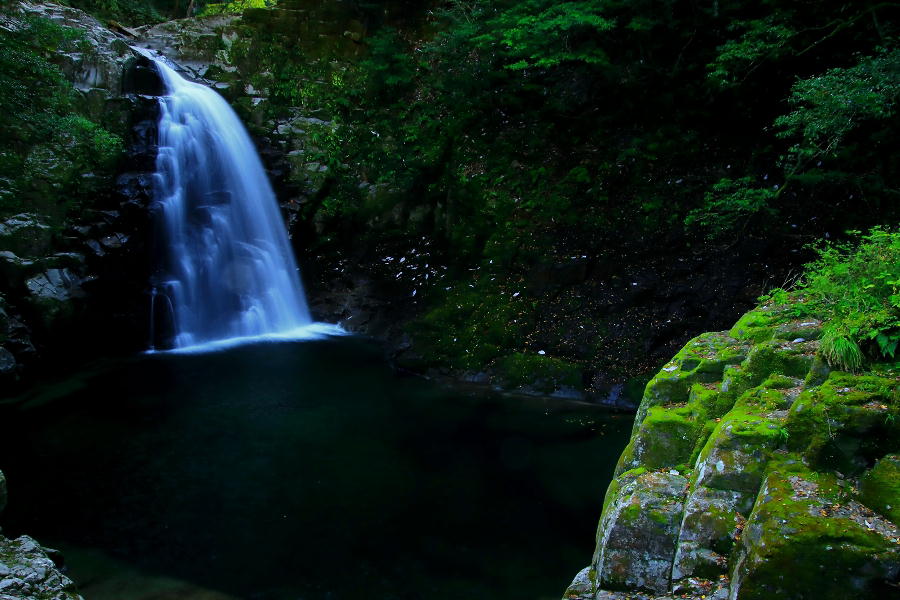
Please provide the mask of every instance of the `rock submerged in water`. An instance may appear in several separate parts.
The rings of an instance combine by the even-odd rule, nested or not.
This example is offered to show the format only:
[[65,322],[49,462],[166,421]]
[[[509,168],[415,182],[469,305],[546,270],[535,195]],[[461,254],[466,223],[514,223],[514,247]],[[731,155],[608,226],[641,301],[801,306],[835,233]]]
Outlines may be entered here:
[[798,323],[781,307],[767,306],[750,312],[729,332],[704,334],[690,341],[647,386],[630,442],[623,453],[605,500],[592,565],[579,573],[563,597],[571,600],[700,598],[726,600],[760,600],[774,598],[830,600],[900,598],[900,534],[897,509],[900,505],[900,388],[895,371],[860,375],[831,371],[817,355],[820,323]]

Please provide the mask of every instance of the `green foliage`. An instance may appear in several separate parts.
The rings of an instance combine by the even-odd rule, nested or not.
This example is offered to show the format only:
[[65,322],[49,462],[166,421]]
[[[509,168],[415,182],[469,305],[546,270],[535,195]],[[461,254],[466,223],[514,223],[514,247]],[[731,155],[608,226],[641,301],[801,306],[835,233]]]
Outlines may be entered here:
[[820,75],[799,81],[794,85],[789,101],[795,108],[792,112],[776,119],[775,124],[782,129],[777,136],[784,138],[800,138],[789,150],[797,159],[803,161],[818,158],[835,158],[842,142],[851,132],[865,122],[889,119],[895,115],[895,106],[900,94],[900,50],[894,50],[871,57],[865,57],[855,67],[831,69]]
[[771,15],[764,19],[757,19],[736,22],[729,29],[734,33],[740,32],[739,36],[729,40],[719,47],[714,61],[707,65],[709,79],[721,87],[737,85],[765,59],[773,60],[781,56],[787,51],[786,44],[796,33],[792,28],[776,21],[775,17]]
[[[687,214],[684,225],[701,229],[712,238],[731,235],[744,229],[751,217],[765,223],[775,216],[797,211],[804,199],[817,206],[830,194],[866,194],[876,206],[895,206],[898,193],[890,174],[876,170],[882,158],[870,156],[885,134],[880,123],[891,122],[900,92],[900,51],[881,50],[876,56],[864,57],[853,67],[831,69],[822,74],[799,80],[793,85],[789,101],[794,110],[775,119],[776,138],[793,141],[780,160],[781,182],[761,188],[758,176],[719,180],[704,196],[704,203]],[[751,38],[744,37],[738,45],[720,56],[721,61],[736,54],[750,61],[762,50],[744,48]],[[779,40],[789,37],[787,32],[769,32]],[[783,192],[790,186],[796,188],[788,200]],[[716,76],[726,77],[720,67]]]
[[174,14],[180,17],[187,16],[179,11],[179,0],[119,0],[66,0],[65,4],[85,11],[103,20],[112,20],[133,26],[160,22],[165,20],[164,14]]
[[377,100],[388,101],[401,97],[410,91],[415,81],[418,67],[410,53],[408,45],[404,42],[395,29],[385,27],[369,39],[369,53],[361,65],[361,70],[364,74],[366,93]]
[[859,371],[863,363],[863,354],[858,344],[852,339],[844,335],[842,335],[833,328],[829,327],[821,339],[820,348],[821,353],[825,357],[829,364],[843,370],[854,372]]
[[705,196],[703,205],[691,211],[684,220],[687,227],[700,227],[706,230],[709,235],[716,237],[731,233],[740,227],[746,226],[750,219],[757,216],[773,216],[777,212],[771,205],[772,200],[777,197],[777,189],[753,187],[753,177],[745,177],[737,180],[723,179],[716,183]]
[[589,64],[608,64],[609,60],[599,41],[604,33],[612,30],[616,23],[602,15],[603,2],[591,1],[549,2],[545,0],[527,0],[501,12],[497,17],[488,21],[485,34],[475,38],[475,43],[483,47],[497,44],[507,52],[509,62],[506,67],[515,70],[554,67],[563,63],[578,62]]
[[200,16],[206,16],[224,14],[242,14],[246,9],[257,8],[270,8],[274,6],[277,0],[232,0],[232,1],[220,3],[212,3],[206,4],[200,14]]
[[524,299],[505,295],[496,290],[470,288],[466,287],[451,290],[446,301],[435,307],[413,325],[412,329],[422,342],[422,347],[437,364],[448,364],[456,368],[479,369],[505,353],[505,349],[521,347],[525,341],[524,331],[528,323],[527,311]]
[[[674,0],[451,1],[396,20],[382,2],[363,2],[368,29],[351,51],[367,49],[362,59],[349,59],[341,52],[307,51],[309,41],[261,25],[229,50],[255,88],[269,91],[265,119],[284,118],[295,108],[332,122],[331,131],[310,131],[304,158],[327,166],[328,185],[303,210],[363,244],[426,234],[458,267],[454,283],[469,286],[468,270],[493,264],[495,282],[473,281],[478,297],[439,287],[424,292],[427,314],[416,327],[416,343],[433,347],[437,364],[474,368],[527,349],[522,343],[540,324],[518,320],[514,335],[499,335],[486,321],[508,313],[507,291],[547,265],[562,264],[578,255],[603,256],[615,244],[643,246],[648,239],[679,240],[696,248],[697,234],[738,245],[747,237],[784,240],[783,233],[809,235],[897,220],[900,126],[892,117],[895,85],[893,41],[900,32],[895,17],[878,2],[791,2],[772,0],[758,5],[728,1],[687,6]],[[478,328],[490,329],[490,343],[475,349]],[[877,336],[860,344],[867,354],[881,338],[889,351],[892,341]],[[815,152],[837,140],[829,157]]]
[[29,17],[22,21],[22,27],[0,39],[0,112],[8,116],[0,125],[0,191],[0,215],[37,209],[52,216],[60,216],[68,210],[76,210],[106,187],[124,147],[121,138],[76,113],[76,92],[57,67],[47,59],[58,46],[77,47],[80,33],[45,19]]
[[[3,114],[25,123],[35,124],[42,119],[44,112],[55,107],[69,107],[72,102],[72,93],[59,68],[48,61],[46,55],[62,44],[75,41],[79,37],[75,30],[62,27],[46,19],[28,17],[23,20],[23,28],[0,37],[0,110]],[[4,121],[5,127],[15,126]]]
[[819,249],[819,258],[809,266],[798,292],[813,313],[827,323],[822,342],[823,355],[834,365],[851,371],[860,369],[863,361],[863,350],[873,358],[894,358],[900,336],[900,232],[876,228],[861,237],[858,244],[831,244]]
[[581,371],[576,365],[549,356],[534,354],[518,353],[502,357],[496,361],[496,368],[505,387],[514,388],[533,387],[539,391],[549,393],[563,386],[573,388],[581,387]]

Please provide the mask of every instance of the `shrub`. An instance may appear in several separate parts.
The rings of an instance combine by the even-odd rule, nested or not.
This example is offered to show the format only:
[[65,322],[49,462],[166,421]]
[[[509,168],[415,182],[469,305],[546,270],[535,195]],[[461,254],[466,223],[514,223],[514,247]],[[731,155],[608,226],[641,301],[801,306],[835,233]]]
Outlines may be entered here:
[[[900,232],[877,227],[866,234],[851,232],[858,239],[857,243],[831,243],[818,249],[819,257],[807,267],[792,296],[801,302],[802,310],[797,311],[797,316],[813,316],[826,322],[821,344],[821,352],[831,365],[851,371],[860,369],[866,356],[878,360],[895,359],[900,338]],[[787,298],[783,289],[769,292],[764,301],[783,301]]]

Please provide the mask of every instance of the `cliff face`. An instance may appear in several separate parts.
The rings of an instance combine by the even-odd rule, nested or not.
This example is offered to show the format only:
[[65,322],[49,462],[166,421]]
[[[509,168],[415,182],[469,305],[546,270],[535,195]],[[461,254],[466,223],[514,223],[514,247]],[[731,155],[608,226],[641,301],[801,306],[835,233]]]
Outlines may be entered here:
[[565,599],[702,597],[735,600],[774,598],[895,598],[900,596],[900,428],[900,376],[895,366],[883,365],[861,375],[832,371],[818,355],[821,322],[794,319],[789,306],[763,306],[745,315],[730,331],[704,334],[690,341],[647,385],[628,446],[624,450],[605,499],[592,564],[576,577]]
[[[10,125],[26,142],[3,141],[4,151],[22,153],[27,174],[0,206],[0,382],[7,392],[16,390],[50,360],[72,365],[74,356],[85,358],[109,351],[145,348],[148,280],[147,247],[148,215],[156,150],[154,136],[157,107],[142,59],[129,46],[130,39],[115,33],[82,11],[52,3],[38,4],[15,3],[0,9],[0,32],[11,39],[25,38],[30,28],[57,30],[62,43],[25,40],[18,50],[33,61],[44,61],[47,73],[21,74],[22,84],[40,89],[50,75],[57,74],[59,91],[68,101],[51,107],[59,124],[76,123],[76,128],[42,140],[34,124],[20,115],[10,115]],[[81,128],[90,133],[89,138],[110,140],[110,162],[101,169],[82,156],[97,150],[73,137]]]

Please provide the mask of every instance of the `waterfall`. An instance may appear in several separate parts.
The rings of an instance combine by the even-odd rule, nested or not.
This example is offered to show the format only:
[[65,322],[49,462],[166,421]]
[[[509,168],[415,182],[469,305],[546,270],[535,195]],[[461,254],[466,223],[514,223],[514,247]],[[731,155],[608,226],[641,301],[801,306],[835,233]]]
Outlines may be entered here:
[[[160,98],[159,140],[154,187],[155,200],[153,207],[157,223],[158,263],[152,283],[153,307],[158,294],[168,299],[170,331],[164,344],[177,350],[205,348],[254,339],[315,337],[326,331],[312,323],[288,236],[273,192],[258,155],[242,123],[224,99],[211,88],[183,79],[177,72],[145,50],[136,49],[155,64],[167,90]],[[160,333],[151,332],[151,349]],[[161,320],[151,314],[151,324]]]

